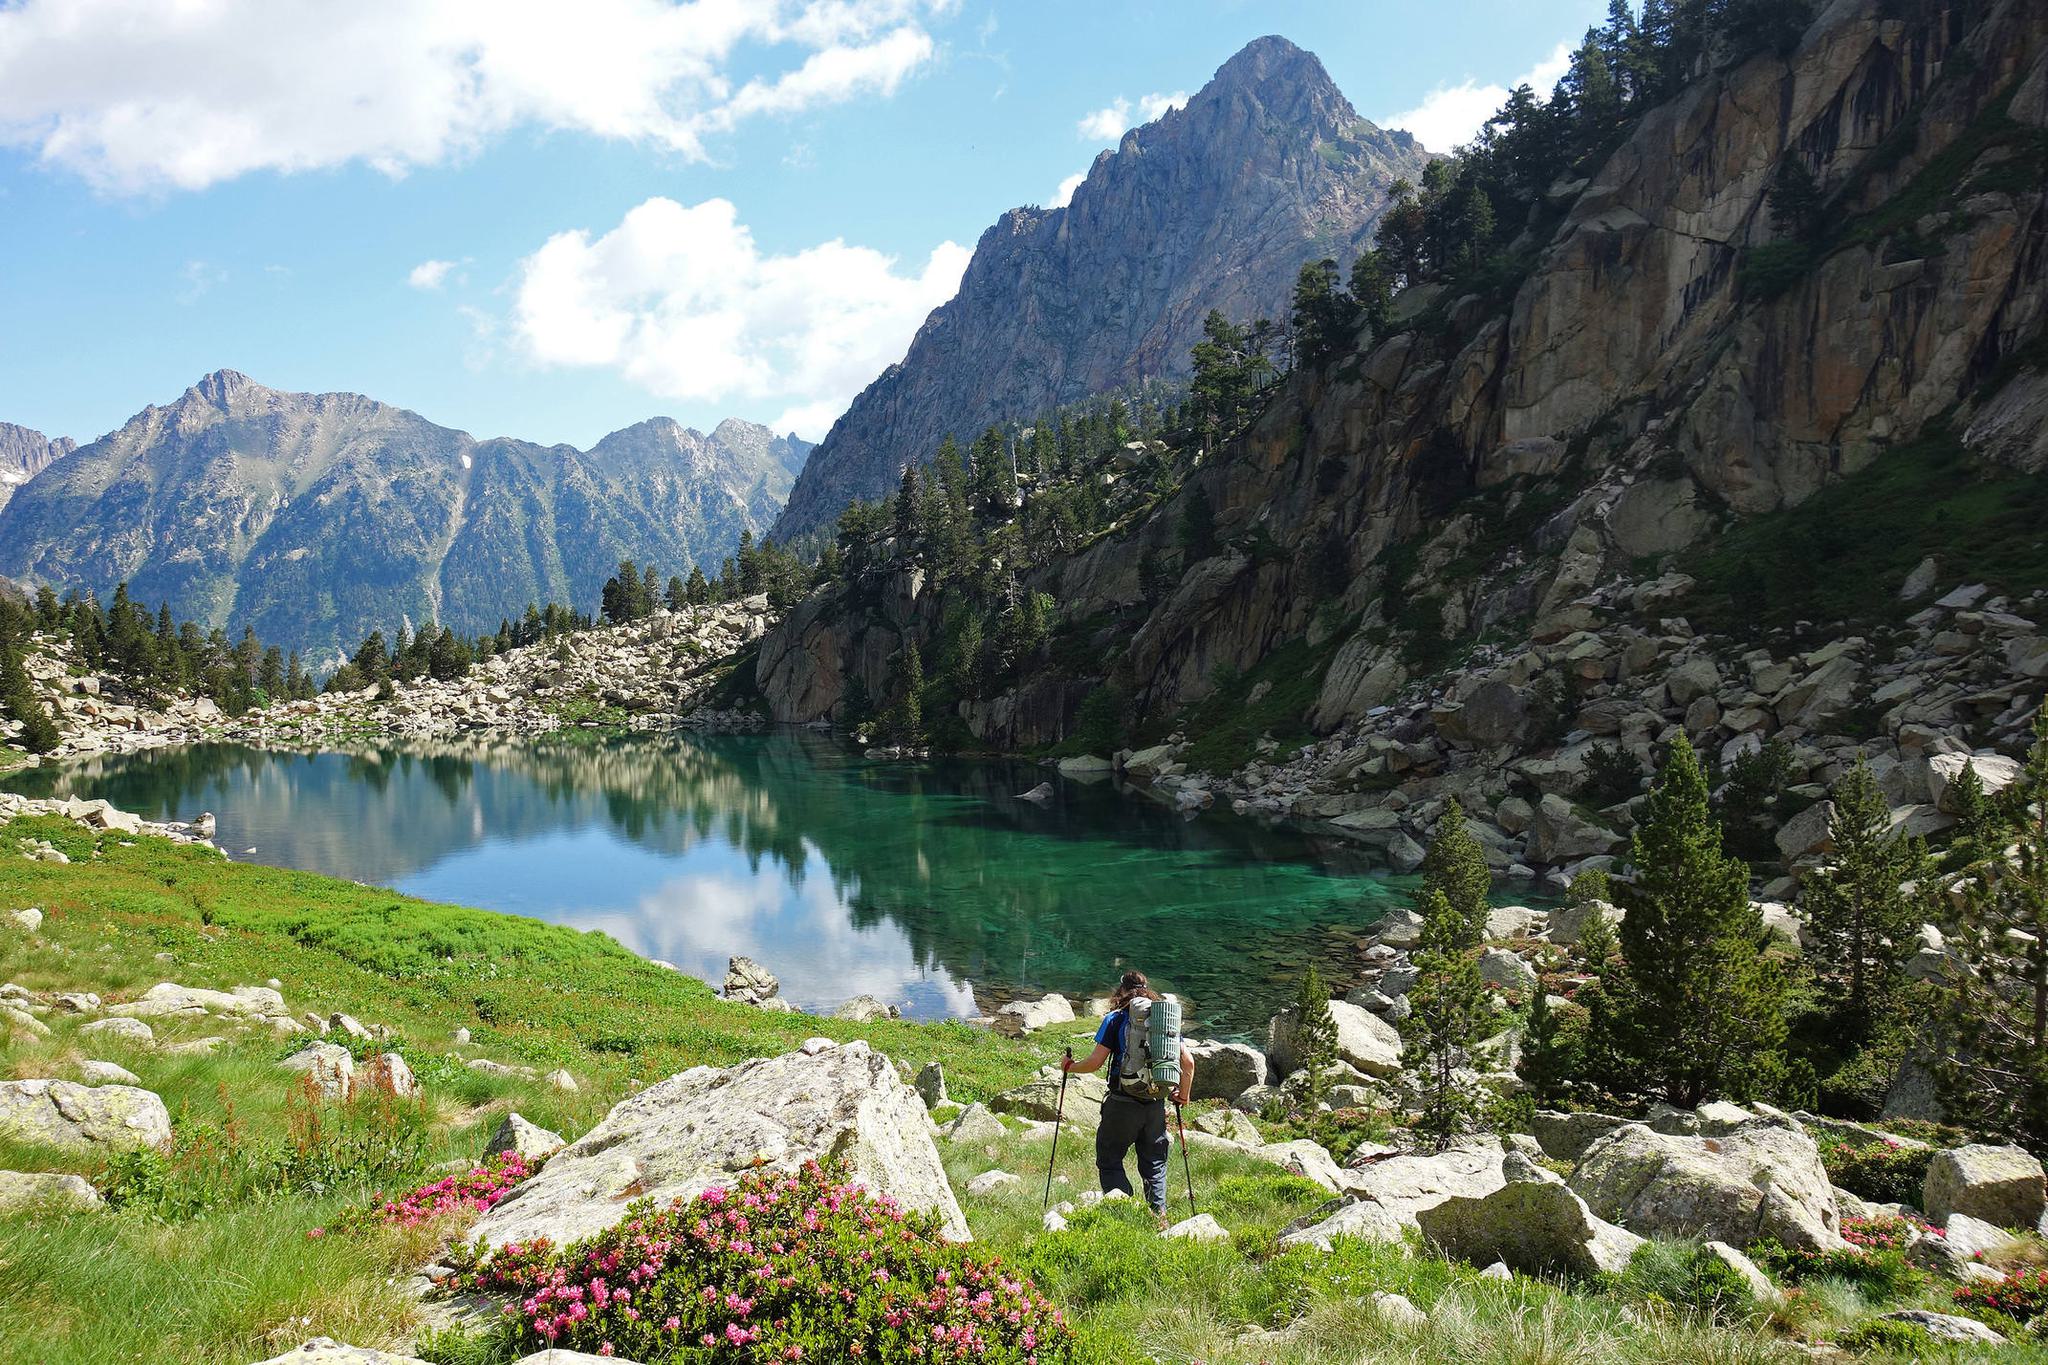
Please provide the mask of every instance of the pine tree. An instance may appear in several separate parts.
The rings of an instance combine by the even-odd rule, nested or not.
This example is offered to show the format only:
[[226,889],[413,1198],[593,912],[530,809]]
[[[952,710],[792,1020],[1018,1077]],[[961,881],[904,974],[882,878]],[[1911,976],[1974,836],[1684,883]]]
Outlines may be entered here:
[[1336,1056],[1337,1033],[1328,991],[1312,961],[1306,969],[1300,983],[1293,1013],[1291,1037],[1295,1062],[1308,1073],[1306,1107],[1312,1111],[1321,1104],[1327,1085],[1327,1073]]
[[1964,866],[1977,861],[1995,850],[1988,845],[1995,836],[1997,823],[1994,810],[1972,762],[1967,760],[1947,788],[1946,802],[1956,819],[1952,834],[1947,863],[1953,866]]
[[1766,938],[1760,915],[1749,902],[1747,868],[1723,852],[1721,832],[1711,813],[1705,774],[1689,742],[1681,735],[1671,743],[1663,773],[1644,806],[1630,845],[1635,880],[1621,892],[1626,915],[1619,929],[1624,966],[1604,986],[1613,993],[1603,1045],[1641,1090],[1660,1095],[1677,1107],[1692,1108],[1714,1095],[1740,1088],[1763,1070],[1785,1034],[1784,982],[1778,966],[1761,952]]
[[1476,947],[1484,940],[1487,919],[1490,911],[1491,875],[1484,853],[1470,829],[1461,802],[1452,797],[1441,814],[1421,868],[1421,896],[1441,895],[1457,918],[1459,928],[1457,941],[1460,947]]
[[1563,1096],[1580,1071],[1582,1058],[1558,1011],[1551,1006],[1549,994],[1540,988],[1533,993],[1526,1026],[1521,1042],[1521,1057],[1517,1071],[1539,1102],[1552,1102]]
[[699,606],[706,605],[711,601],[712,593],[711,585],[701,566],[693,564],[688,578],[685,584],[685,595],[689,604]]
[[2044,707],[2034,725],[2034,742],[2024,765],[2004,795],[2010,819],[2000,836],[2010,847],[1972,871],[1968,878],[1958,924],[1948,943],[1955,960],[1943,1022],[1948,1045],[1937,1077],[1949,1120],[1975,1133],[2011,1141],[2048,1156],[2048,707]]
[[690,604],[684,581],[679,575],[671,575],[666,586],[664,601],[666,608],[672,612],[680,612]]
[[1410,1032],[1419,1042],[1424,1100],[1417,1126],[1441,1151],[1465,1128],[1475,1112],[1474,1097],[1459,1085],[1458,1071],[1467,1064],[1469,1046],[1479,1038],[1491,1014],[1474,951],[1466,943],[1470,923],[1441,890],[1425,887],[1416,907],[1424,922],[1413,960],[1419,976],[1408,997],[1411,1005]]
[[892,743],[903,746],[915,746],[923,743],[922,696],[925,678],[920,651],[915,644],[907,644],[898,658],[895,683],[896,695],[889,712],[887,726]]
[[34,684],[27,674],[13,639],[0,640],[0,706],[23,727],[15,741],[30,753],[48,753],[58,747],[62,738]]
[[1808,957],[1823,971],[1839,1001],[1838,1022],[1857,1040],[1868,1036],[1874,1018],[1898,983],[1903,962],[1915,947],[1914,931],[1922,917],[1915,897],[1901,887],[1923,882],[1931,870],[1919,842],[1891,832],[1890,808],[1867,765],[1861,759],[1835,786],[1829,829],[1835,857],[1802,880],[1801,901],[1813,940]]

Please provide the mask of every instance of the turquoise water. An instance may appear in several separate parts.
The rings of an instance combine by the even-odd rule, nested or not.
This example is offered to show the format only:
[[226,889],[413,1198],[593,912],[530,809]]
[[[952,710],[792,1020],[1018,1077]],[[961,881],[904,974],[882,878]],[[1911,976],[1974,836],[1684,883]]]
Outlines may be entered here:
[[[747,736],[644,736],[590,744],[443,743],[303,756],[221,744],[152,752],[12,775],[9,786],[33,794],[102,797],[151,819],[217,815],[219,844],[234,857],[387,885],[415,895],[602,930],[636,951],[716,983],[730,953],[750,954],[776,972],[794,1003],[818,1010],[867,992],[925,1018],[969,1015],[1022,991],[1100,994],[1129,963],[1190,998],[1201,1026],[1224,1035],[1252,1034],[1288,996],[1311,955],[1340,980],[1357,961],[1359,934],[1408,892],[1347,846],[1216,812],[1187,818],[1143,797],[1012,762],[875,763],[809,732]],[[1042,807],[1015,795],[1049,779],[1056,795]]]

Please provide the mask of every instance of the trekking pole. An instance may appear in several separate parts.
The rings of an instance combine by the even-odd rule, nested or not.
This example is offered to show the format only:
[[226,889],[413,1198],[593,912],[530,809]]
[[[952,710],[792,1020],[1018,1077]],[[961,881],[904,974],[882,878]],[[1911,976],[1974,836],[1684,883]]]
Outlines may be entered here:
[[1197,1213],[1181,1105],[1177,1097],[1174,1102],[1176,1121],[1183,1158],[1184,1175],[1186,1180],[1191,1216]]
[[[1069,1073],[1063,1066],[1058,1102],[1056,1109],[1055,1129],[1052,1140],[1052,1152],[1049,1163],[1042,1210],[1049,1208],[1051,1187],[1056,1164],[1058,1137],[1063,1116],[1064,1094]],[[1072,1061],[1072,1049],[1070,1045],[1064,1051],[1064,1058],[1069,1065]]]

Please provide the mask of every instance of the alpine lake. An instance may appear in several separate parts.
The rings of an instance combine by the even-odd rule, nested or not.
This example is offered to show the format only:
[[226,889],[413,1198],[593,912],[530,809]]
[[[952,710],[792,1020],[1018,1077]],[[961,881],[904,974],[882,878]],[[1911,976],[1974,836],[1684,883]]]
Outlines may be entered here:
[[[1128,965],[1189,1000],[1194,1026],[1213,1037],[1252,1038],[1292,997],[1305,962],[1356,962],[1372,923],[1410,897],[1415,879],[1390,875],[1355,845],[1218,811],[1183,814],[1108,780],[1078,781],[1030,763],[994,760],[877,761],[816,732],[785,730],[756,734],[674,733],[530,740],[478,738],[309,753],[203,743],[11,773],[5,785],[29,795],[97,797],[156,821],[217,816],[216,842],[233,858],[319,872],[410,894],[592,929],[717,985],[732,954],[752,956],[780,977],[785,998],[818,1013],[867,993],[920,1018],[965,1017],[1053,989],[1081,999],[1104,993]],[[1053,790],[1042,803],[1020,797],[1043,781]]]

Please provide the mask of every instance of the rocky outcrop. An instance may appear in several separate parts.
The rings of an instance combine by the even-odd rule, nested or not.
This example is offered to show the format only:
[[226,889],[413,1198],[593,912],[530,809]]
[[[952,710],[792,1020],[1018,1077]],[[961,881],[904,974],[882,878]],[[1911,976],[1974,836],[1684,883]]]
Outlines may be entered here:
[[1506,1158],[1505,1184],[1483,1197],[1452,1197],[1417,1213],[1417,1221],[1426,1242],[1446,1255],[1484,1266],[1500,1261],[1516,1271],[1533,1276],[1619,1274],[1646,1239],[1593,1216],[1584,1200],[1555,1175],[1512,1153]]
[[1720,1240],[1744,1247],[1768,1236],[1796,1249],[1833,1250],[1847,1245],[1840,1235],[1839,1209],[1816,1145],[1792,1120],[1757,1119],[1716,1137],[1658,1133],[1643,1124],[1628,1124],[1593,1142],[1580,1160],[1568,1183],[1597,1215],[1642,1235]]
[[710,1188],[728,1184],[757,1163],[793,1170],[809,1159],[843,1158],[854,1181],[909,1208],[938,1214],[947,1236],[964,1241],[969,1233],[927,1130],[925,1108],[886,1058],[857,1041],[718,1069],[698,1066],[621,1100],[596,1127],[555,1154],[544,1168],[479,1220],[472,1233],[494,1247],[546,1237],[561,1245],[611,1226],[633,1199],[686,1200]]
[[18,488],[51,464],[76,449],[76,442],[69,438],[48,438],[43,433],[0,421],[0,507],[10,498]]
[[1938,1224],[1946,1224],[1955,1214],[1980,1219],[2000,1229],[2032,1230],[2042,1222],[2044,1212],[2048,1212],[2048,1189],[2041,1162],[2021,1147],[1972,1144],[1936,1153],[1929,1162],[1923,1190],[1923,1211]]
[[169,406],[147,408],[115,432],[68,455],[22,486],[0,511],[0,574],[108,595],[124,579],[137,599],[213,626],[253,626],[260,638],[332,663],[375,628],[394,633],[400,620],[437,621],[468,634],[489,631],[535,602],[587,603],[623,556],[685,574],[693,563],[715,567],[743,532],[765,533],[809,447],[750,423],[727,421],[707,435],[659,418],[610,434],[587,451],[502,438],[481,440],[359,395],[284,393],[223,370],[207,376]]
[[1417,180],[1428,157],[1407,134],[1384,132],[1356,115],[1314,57],[1279,37],[1258,38],[1224,65],[1184,107],[1125,134],[1116,150],[1101,154],[1066,206],[1014,209],[983,234],[954,299],[933,312],[901,361],[862,393],[814,452],[775,528],[780,541],[826,528],[849,501],[893,492],[904,464],[927,461],[948,432],[968,441],[994,422],[1027,421],[1054,406],[1148,379],[1181,377],[1210,308],[1238,318],[1286,316],[1288,295],[1302,261],[1326,253],[1347,262],[1371,232],[1396,176]]
[[99,1154],[142,1149],[169,1152],[172,1140],[171,1119],[163,1101],[152,1091],[121,1085],[86,1086],[64,1080],[32,1079],[0,1082],[0,1137],[20,1144]]
[[[1328,1006],[1336,1026],[1336,1057],[1370,1076],[1391,1076],[1399,1073],[1402,1045],[1399,1033],[1391,1024],[1353,1003],[1333,999]],[[1301,1066],[1294,1044],[1295,1014],[1291,1009],[1275,1017],[1269,1025],[1267,1051],[1276,1072],[1285,1075]]]
[[748,956],[731,956],[721,992],[726,999],[757,1005],[780,994],[780,982],[772,973]]

